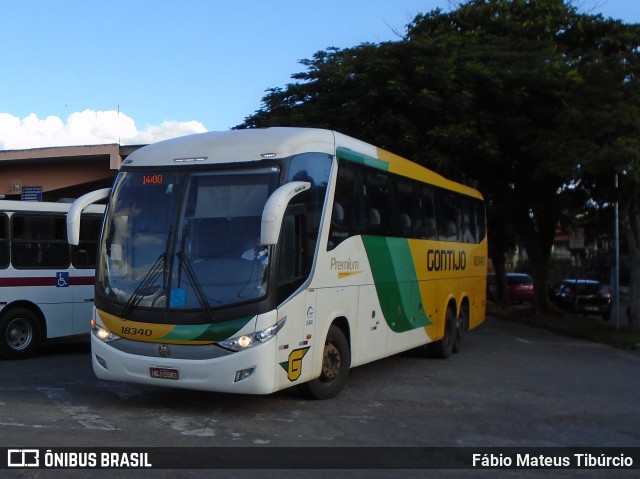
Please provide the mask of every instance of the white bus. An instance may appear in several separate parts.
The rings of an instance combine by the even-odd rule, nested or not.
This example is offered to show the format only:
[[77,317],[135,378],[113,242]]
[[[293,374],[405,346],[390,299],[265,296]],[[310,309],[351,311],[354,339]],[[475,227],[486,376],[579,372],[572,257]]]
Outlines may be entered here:
[[66,227],[66,217],[71,204],[64,203],[28,202],[0,200],[0,356],[9,359],[23,359],[33,355],[43,339],[89,333],[90,329],[87,317],[92,311],[96,256],[104,206],[94,205],[86,210],[81,219],[80,240],[78,246],[72,246],[67,242]]
[[[125,160],[112,188],[100,242],[91,340],[93,369],[99,378],[155,385],[238,393],[265,394],[300,384],[313,398],[334,398],[345,385],[349,368],[416,347],[427,348],[440,357],[449,356],[465,332],[483,322],[485,313],[487,247],[483,198],[476,190],[448,180],[416,164],[375,147],[333,131],[297,128],[273,128],[197,134],[156,143],[136,151]],[[70,242],[77,236],[77,219],[84,206],[109,193],[108,189],[77,200],[68,217]]]

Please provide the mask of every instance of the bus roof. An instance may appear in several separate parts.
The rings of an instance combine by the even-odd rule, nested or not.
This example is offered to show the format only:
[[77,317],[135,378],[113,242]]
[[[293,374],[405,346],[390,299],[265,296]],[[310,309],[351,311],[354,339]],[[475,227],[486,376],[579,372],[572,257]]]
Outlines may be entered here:
[[[0,212],[58,212],[67,213],[73,203],[57,202],[42,202],[26,201],[4,200],[0,200]],[[104,214],[105,205],[94,204],[88,207],[83,211],[87,213]]]
[[401,157],[362,141],[331,130],[308,128],[273,127],[262,129],[250,129],[203,133],[184,136],[163,141],[146,146],[129,155],[122,165],[130,167],[176,166],[188,164],[214,164],[260,161],[271,158],[284,158],[304,152],[315,152],[333,155],[340,151],[347,158],[373,167],[416,179],[472,196],[481,198],[480,193],[471,188],[446,179],[437,173]]
[[146,146],[129,155],[122,165],[131,166],[178,166],[185,163],[212,164],[262,161],[269,158],[283,158],[304,152],[316,152],[334,154],[335,150],[334,132],[327,130],[300,128],[268,128],[262,129],[234,130],[219,132],[211,132],[189,135],[163,141]]

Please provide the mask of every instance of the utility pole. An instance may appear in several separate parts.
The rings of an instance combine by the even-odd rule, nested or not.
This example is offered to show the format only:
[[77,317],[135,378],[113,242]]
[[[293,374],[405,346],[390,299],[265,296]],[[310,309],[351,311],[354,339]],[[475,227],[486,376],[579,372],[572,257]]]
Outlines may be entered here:
[[615,283],[614,288],[614,304],[616,319],[616,329],[620,330],[620,263],[619,240],[619,216],[618,183],[618,174],[616,173],[614,183],[615,188],[614,225],[614,240],[615,244],[614,249],[615,253],[614,278]]

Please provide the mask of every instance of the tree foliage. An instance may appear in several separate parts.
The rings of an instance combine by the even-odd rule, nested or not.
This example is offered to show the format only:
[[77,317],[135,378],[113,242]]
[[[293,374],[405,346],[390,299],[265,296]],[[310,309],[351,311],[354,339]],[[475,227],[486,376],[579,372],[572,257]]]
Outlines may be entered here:
[[[569,3],[562,0],[470,0],[449,13],[438,9],[418,16],[407,26],[406,36],[395,42],[362,45],[345,49],[330,48],[300,62],[306,71],[292,75],[294,82],[268,91],[260,109],[237,128],[277,126],[312,126],[338,130],[407,157],[456,180],[477,186],[487,198],[491,254],[498,271],[504,266],[504,253],[516,240],[524,246],[530,258],[539,307],[547,307],[547,269],[558,222],[570,223],[578,211],[587,211],[595,205],[605,207],[614,200],[613,174],[622,174],[626,200],[621,208],[626,232],[638,238],[634,269],[640,271],[640,206],[638,58],[640,50],[640,27],[592,15],[581,14]],[[640,297],[640,272],[635,284]],[[634,311],[640,317],[640,299]]]

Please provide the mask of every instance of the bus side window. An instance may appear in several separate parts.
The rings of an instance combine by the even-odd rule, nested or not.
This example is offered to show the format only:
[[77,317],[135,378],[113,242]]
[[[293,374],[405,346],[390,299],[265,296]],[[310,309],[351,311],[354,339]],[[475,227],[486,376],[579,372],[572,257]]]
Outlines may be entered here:
[[72,261],[74,268],[85,269],[90,269],[95,268],[97,257],[97,251],[101,225],[102,221],[100,217],[81,217],[80,236],[80,242],[77,246],[73,247]]
[[392,236],[396,233],[393,223],[396,221],[394,213],[395,209],[395,196],[388,173],[371,168],[367,170],[367,181],[366,188],[368,207],[368,219],[366,233],[375,235]]
[[[292,211],[283,218],[278,259],[278,302],[284,301],[289,296],[299,287],[306,278],[310,272],[311,266],[305,247],[306,240],[305,236],[306,226],[305,214],[301,213],[296,214]],[[303,205],[293,205],[289,210],[304,210]]]
[[473,210],[474,214],[473,219],[475,221],[476,229],[476,238],[478,242],[482,241],[485,237],[486,233],[485,216],[485,212],[484,203],[479,200],[473,200],[472,202]]
[[438,238],[442,241],[458,241],[461,239],[462,225],[462,217],[457,195],[451,192],[440,190],[438,198]]
[[422,217],[420,203],[418,183],[404,178],[398,177],[395,183],[395,193],[397,214],[394,215],[396,236],[408,238],[416,237],[421,238],[419,230],[422,224]]
[[362,233],[368,220],[363,173],[361,166],[341,159],[339,163],[331,220],[327,250],[332,250],[342,242],[351,236]]
[[311,264],[315,254],[319,233],[321,219],[326,197],[327,188],[329,181],[333,159],[331,155],[316,153],[303,153],[293,157],[288,172],[288,181],[306,181],[312,184],[310,189],[298,195],[295,199],[295,203],[303,203],[305,208],[306,240],[304,246],[306,254],[305,262]]
[[306,209],[307,225],[309,229],[309,234],[317,238],[323,206],[325,201],[327,187],[330,175],[332,162],[332,156],[318,153],[303,153],[293,157],[291,163],[288,173],[287,181],[305,181],[311,183],[311,188],[297,196],[295,203],[305,203]]
[[420,232],[416,235],[420,238],[429,239],[437,239],[437,225],[434,201],[434,190],[429,187],[425,186],[421,188],[419,201],[421,218],[420,219],[420,224],[419,228],[415,228]]
[[477,223],[476,223],[474,206],[472,198],[467,197],[461,200],[462,210],[462,241],[468,243],[478,243],[478,236]]
[[8,228],[8,219],[6,215],[0,215],[0,268],[4,269],[8,267],[9,263],[9,247],[7,230]]
[[66,237],[66,220],[64,216],[23,215],[15,214],[12,217],[12,233],[13,247],[11,255],[13,265],[18,268],[68,268],[70,261],[70,249]]

